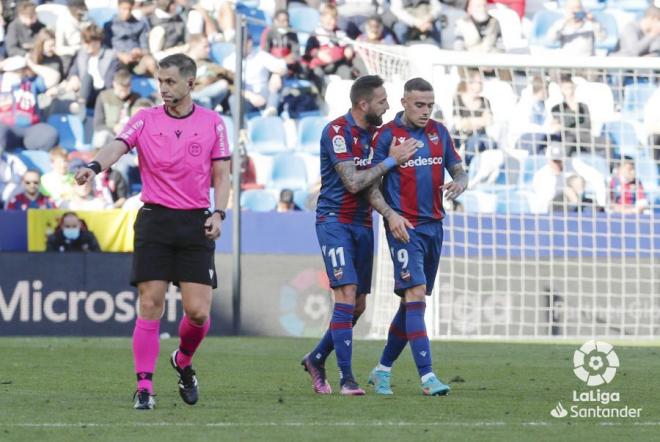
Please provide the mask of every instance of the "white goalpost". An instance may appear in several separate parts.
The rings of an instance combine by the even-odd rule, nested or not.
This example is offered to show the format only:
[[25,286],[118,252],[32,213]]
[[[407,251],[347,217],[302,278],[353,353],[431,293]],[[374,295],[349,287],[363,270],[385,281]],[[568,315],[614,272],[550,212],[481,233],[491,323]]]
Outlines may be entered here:
[[[406,80],[418,75],[432,82],[436,93],[437,115],[453,131],[459,110],[454,98],[463,81],[476,72],[483,82],[482,94],[490,103],[492,119],[485,132],[497,145],[496,153],[486,151],[476,154],[469,165],[470,187],[460,200],[461,211],[447,213],[442,257],[432,296],[427,301],[427,329],[430,338],[505,338],[509,339],[606,337],[643,339],[657,337],[660,329],[660,193],[658,142],[653,135],[660,132],[658,79],[660,60],[606,57],[570,58],[554,54],[532,55],[472,54],[444,51],[429,45],[396,49],[355,43],[370,73],[382,75],[388,83],[389,102],[395,112]],[[533,80],[540,78],[547,93],[545,104],[549,112],[563,101],[561,82],[573,81],[577,100],[589,110],[589,125],[582,128],[586,138],[575,140],[564,135],[556,141],[566,153],[565,166],[584,180],[584,197],[588,200],[578,212],[565,200],[543,207],[532,183],[535,172],[548,161],[545,152],[523,146],[517,111],[521,97],[530,97]],[[368,311],[369,337],[384,339],[400,299],[393,294],[392,264],[384,232],[380,222],[373,290]],[[619,214],[610,196],[610,182],[625,162],[632,164],[647,199],[637,214]],[[456,132],[455,138],[465,155],[465,134]],[[564,112],[556,117],[564,121]]]

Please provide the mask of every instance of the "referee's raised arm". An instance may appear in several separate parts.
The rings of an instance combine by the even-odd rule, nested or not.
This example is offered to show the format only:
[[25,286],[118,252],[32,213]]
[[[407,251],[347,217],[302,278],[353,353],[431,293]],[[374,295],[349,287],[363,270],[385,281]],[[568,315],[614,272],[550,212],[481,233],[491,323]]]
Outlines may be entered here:
[[105,145],[97,154],[92,161],[81,168],[76,172],[75,177],[77,184],[81,185],[91,180],[102,171],[107,169],[119,160],[121,156],[127,152],[127,146],[125,142],[116,139]]

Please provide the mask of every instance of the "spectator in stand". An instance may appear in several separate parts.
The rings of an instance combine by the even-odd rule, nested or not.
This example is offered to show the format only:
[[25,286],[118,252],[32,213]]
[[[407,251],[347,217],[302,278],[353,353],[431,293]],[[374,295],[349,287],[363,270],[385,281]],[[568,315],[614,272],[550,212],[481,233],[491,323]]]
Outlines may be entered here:
[[121,65],[137,75],[146,75],[154,76],[156,71],[156,61],[149,51],[148,39],[149,35],[149,23],[144,19],[134,18],[133,11],[135,0],[118,0],[117,15],[104,25],[104,47],[113,49]]
[[647,56],[656,56],[660,55],[660,9],[656,6],[650,6],[640,20],[634,20],[627,24],[620,33],[619,38],[618,49],[615,55],[636,57]]
[[352,60],[354,56],[354,50],[345,44],[346,34],[337,27],[338,14],[336,6],[329,4],[325,4],[321,7],[320,16],[320,26],[315,30],[315,34],[308,39],[303,60],[310,71],[310,79],[323,94],[325,90],[326,75],[335,74],[344,79],[353,79]]
[[552,139],[563,142],[569,148],[568,155],[571,156],[577,151],[589,151],[591,146],[591,125],[589,109],[586,104],[577,101],[575,94],[575,86],[571,74],[562,74],[560,78],[560,87],[564,101],[551,109],[552,116],[551,129]]
[[232,72],[221,66],[212,62],[209,58],[210,48],[207,38],[201,34],[195,34],[190,37],[188,55],[197,63],[197,73],[193,93],[192,91],[191,96],[196,103],[211,109],[215,109],[223,103],[229,93],[230,85],[233,81],[234,77]]
[[548,92],[547,84],[540,75],[536,75],[532,78],[531,85],[531,94],[522,94],[512,114],[509,124],[509,135],[513,140],[517,140],[516,144],[518,148],[526,150],[532,155],[540,153],[545,150],[549,139],[550,125],[552,121],[552,116],[547,104]]
[[107,89],[101,92],[96,101],[93,121],[94,133],[92,141],[93,147],[101,147],[113,139],[121,130],[130,117],[130,111],[131,107],[139,97],[138,94],[131,92],[131,75],[129,71],[125,69],[119,69],[114,77],[112,84],[112,89]]
[[186,25],[184,19],[177,12],[176,0],[155,0],[156,8],[154,12],[149,18],[151,29],[149,35],[149,48],[150,52],[158,60],[174,53],[187,51],[186,39],[187,41]]
[[[244,87],[245,109],[246,114],[263,110],[265,115],[276,115],[280,99],[281,81],[270,81],[271,74],[277,74],[280,80],[287,72],[286,60],[274,56],[262,50],[259,46],[255,46],[252,40],[248,35],[243,56],[244,62]],[[235,52],[223,60],[223,66],[232,73],[235,68]],[[232,107],[234,100],[229,100]]]
[[5,40],[5,44],[7,56],[25,56],[34,46],[34,40],[37,34],[41,29],[46,28],[44,24],[38,21],[36,13],[36,5],[29,0],[20,0],[16,6],[16,18],[8,24]]
[[81,106],[85,106],[90,109],[94,109],[97,97],[102,90],[111,85],[117,69],[118,63],[114,50],[102,47],[103,35],[103,30],[95,25],[89,25],[82,30],[83,48],[78,53],[71,68],[67,87],[78,94],[78,101]]
[[294,199],[294,194],[292,190],[288,189],[281,189],[280,196],[277,204],[276,211],[281,213],[284,212],[300,211],[301,209],[295,204]]
[[360,34],[357,40],[363,42],[373,44],[396,45],[396,40],[394,36],[389,30],[385,28],[382,18],[377,15],[375,15],[368,18],[364,26],[364,33]]
[[335,0],[338,12],[338,26],[347,33],[348,37],[355,40],[361,33],[361,29],[369,18],[378,15],[380,9],[382,8],[383,0]]
[[503,52],[502,33],[498,20],[490,15],[488,13],[486,0],[470,0],[467,7],[467,14],[456,22],[456,27],[454,49],[457,50],[484,53]]
[[647,198],[641,182],[637,179],[635,167],[633,161],[627,158],[623,158],[618,168],[615,169],[610,181],[610,209],[614,212],[625,214],[637,214],[641,213],[649,207],[649,202]]
[[465,160],[468,166],[474,155],[484,150],[497,148],[497,144],[486,132],[486,128],[494,122],[489,101],[482,96],[483,82],[481,73],[477,70],[468,70],[466,79],[459,86],[458,93],[454,100],[454,125],[459,137],[456,144],[461,145],[465,152]]
[[390,12],[398,19],[393,26],[393,30],[400,44],[407,44],[412,42],[427,41],[439,45],[441,44],[441,30],[446,24],[446,16],[442,14],[443,7],[439,0],[391,0]]
[[252,158],[245,152],[243,152],[241,158],[241,181],[240,185],[242,190],[257,189],[263,189],[264,185],[257,183],[256,167]]
[[0,151],[19,147],[23,147],[29,150],[48,150],[57,144],[59,136],[56,129],[46,123],[42,123],[38,101],[38,95],[44,93],[50,87],[54,86],[54,78],[52,69],[34,64],[29,57],[21,56],[14,56],[0,62]]
[[38,170],[31,169],[24,173],[21,183],[24,191],[21,193],[13,197],[8,203],[6,209],[9,210],[20,210],[24,211],[30,209],[51,209],[56,207],[52,200],[48,197],[42,194],[39,190],[41,174]]
[[76,55],[82,49],[82,42],[81,33],[83,28],[89,24],[87,21],[87,7],[84,0],[68,0],[67,4],[68,8],[68,13],[58,18],[55,28],[55,51],[63,60],[66,72],[70,67],[72,62]]
[[122,208],[128,197],[128,185],[122,174],[113,168],[109,168],[95,177],[95,189],[98,189],[97,194],[99,194],[107,204],[113,203],[109,208]]
[[12,197],[20,191],[20,186],[21,178],[25,173],[27,168],[21,160],[15,155],[4,153],[0,147],[0,208],[4,206]]
[[112,197],[108,194],[104,194],[102,190],[97,188],[94,181],[89,181],[82,185],[73,184],[73,189],[72,196],[68,199],[63,200],[59,207],[63,209],[76,210],[82,210],[87,211],[92,210],[102,210],[108,208],[112,208],[113,204]]
[[30,52],[28,57],[31,62],[44,68],[49,68],[51,73],[44,75],[44,69],[40,70],[43,77],[53,76],[46,82],[52,85],[57,85],[64,77],[64,65],[62,59],[55,52],[55,36],[53,32],[44,27],[37,35],[34,42],[34,47]]
[[555,142],[551,142],[546,151],[547,164],[539,169],[534,175],[532,184],[538,206],[546,212],[552,209],[563,210],[564,204],[567,179],[575,173],[568,170],[565,163],[567,159],[566,152],[561,143]]
[[44,194],[51,197],[57,206],[61,208],[61,202],[65,199],[70,198],[72,194],[73,178],[68,169],[68,158],[67,151],[63,148],[58,146],[53,148],[49,151],[52,170],[44,174],[41,178],[41,189]]
[[602,40],[606,38],[606,33],[604,29],[593,17],[589,12],[585,11],[580,0],[566,0],[565,9],[565,18],[554,23],[549,29],[547,33],[549,42],[554,43],[558,42],[564,54],[584,56],[591,56],[595,54],[595,44],[596,40]]
[[46,251],[51,252],[102,252],[95,236],[87,227],[86,223],[74,212],[66,212],[63,215],[54,233],[48,236],[47,241]]
[[597,206],[595,201],[591,198],[587,197],[585,192],[586,182],[582,176],[576,175],[571,175],[566,180],[566,187],[564,193],[565,201],[564,210],[571,212],[579,212],[596,211],[600,212],[604,211],[604,207]]
[[301,74],[302,70],[300,62],[300,47],[297,34],[290,28],[289,19],[289,13],[285,10],[278,10],[275,14],[273,21],[273,27],[265,29],[262,35],[261,47],[265,51],[278,58],[282,58],[286,61],[288,69],[288,76],[297,75]]

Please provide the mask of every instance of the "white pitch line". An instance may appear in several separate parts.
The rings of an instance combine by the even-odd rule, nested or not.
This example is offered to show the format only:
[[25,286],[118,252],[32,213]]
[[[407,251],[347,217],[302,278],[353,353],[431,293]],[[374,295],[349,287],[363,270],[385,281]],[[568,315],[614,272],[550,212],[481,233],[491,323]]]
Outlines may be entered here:
[[[477,421],[475,422],[424,422],[420,423],[414,422],[211,422],[203,424],[184,422],[149,422],[115,423],[82,422],[76,423],[57,422],[45,423],[29,422],[0,424],[0,428],[5,427],[38,428],[73,428],[96,427],[194,427],[204,426],[210,428],[227,428],[236,427],[240,428],[279,427],[353,427],[357,428],[364,427],[413,427],[505,427],[510,426],[545,427],[559,425],[563,425],[563,421],[549,422],[532,422],[510,423],[498,421]],[[590,422],[570,421],[574,424],[596,425],[605,426],[630,424],[637,426],[660,426],[660,422]]]

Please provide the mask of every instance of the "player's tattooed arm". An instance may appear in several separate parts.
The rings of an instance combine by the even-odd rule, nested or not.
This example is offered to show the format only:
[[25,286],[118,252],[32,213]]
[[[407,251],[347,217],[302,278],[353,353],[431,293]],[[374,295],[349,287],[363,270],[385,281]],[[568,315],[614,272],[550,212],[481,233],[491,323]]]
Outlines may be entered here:
[[376,180],[381,177],[387,172],[388,168],[386,164],[381,163],[376,166],[366,170],[358,171],[354,161],[344,161],[335,165],[335,169],[339,175],[344,185],[350,193],[356,194],[365,189]]
[[459,163],[454,165],[449,168],[449,172],[453,180],[453,181],[442,186],[441,189],[446,192],[446,197],[451,200],[455,199],[467,189],[468,183],[468,176],[466,172],[465,172],[461,163]]
[[402,164],[410,158],[416,151],[417,140],[410,138],[396,145],[397,140],[393,138],[389,150],[389,155],[384,161],[369,169],[358,171],[354,162],[350,161],[344,161],[336,165],[335,169],[338,173],[344,185],[350,193],[358,193],[365,189],[377,179],[385,175],[390,168]]
[[409,235],[407,231],[407,228],[414,229],[411,223],[391,208],[386,202],[383,195],[380,190],[379,183],[373,183],[368,189],[365,196],[374,209],[378,212],[387,220],[388,226],[393,236],[398,240],[405,243],[409,243]]

